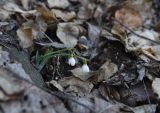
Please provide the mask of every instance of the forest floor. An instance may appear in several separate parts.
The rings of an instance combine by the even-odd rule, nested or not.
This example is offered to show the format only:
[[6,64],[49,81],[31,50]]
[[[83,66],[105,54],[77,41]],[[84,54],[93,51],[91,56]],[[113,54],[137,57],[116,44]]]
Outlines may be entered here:
[[93,113],[159,113],[160,109],[160,105],[159,101],[160,95],[160,12],[160,2],[157,0],[74,0],[0,0],[0,113]]

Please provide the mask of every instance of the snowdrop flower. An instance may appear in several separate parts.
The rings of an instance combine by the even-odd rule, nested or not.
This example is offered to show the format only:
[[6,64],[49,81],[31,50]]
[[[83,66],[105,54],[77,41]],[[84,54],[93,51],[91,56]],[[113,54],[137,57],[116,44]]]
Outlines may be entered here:
[[73,56],[71,56],[68,61],[68,64],[72,66],[75,66],[76,62],[76,61]]
[[82,67],[82,72],[86,72],[85,73],[90,71],[90,70],[87,64],[83,64]]

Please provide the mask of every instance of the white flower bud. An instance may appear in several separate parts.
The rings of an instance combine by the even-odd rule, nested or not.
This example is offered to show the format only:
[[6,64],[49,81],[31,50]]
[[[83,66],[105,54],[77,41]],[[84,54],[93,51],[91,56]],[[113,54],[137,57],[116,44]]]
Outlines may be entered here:
[[72,57],[70,57],[68,61],[68,64],[72,66],[75,66],[76,62],[76,60]]
[[87,64],[83,64],[82,67],[82,72],[86,72],[85,73],[90,71],[90,70]]

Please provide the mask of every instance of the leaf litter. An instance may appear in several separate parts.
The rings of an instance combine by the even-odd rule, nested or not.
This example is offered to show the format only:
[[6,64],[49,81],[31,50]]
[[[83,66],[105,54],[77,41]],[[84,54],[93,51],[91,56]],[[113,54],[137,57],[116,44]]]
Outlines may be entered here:
[[[142,0],[136,1],[86,0],[49,0],[45,1],[39,0],[26,0],[12,1],[8,0],[1,3],[0,12],[0,38],[1,42],[0,43],[3,47],[0,51],[0,62],[1,68],[0,72],[1,76],[0,93],[0,99],[4,101],[0,103],[4,113],[14,113],[13,109],[15,105],[17,112],[25,111],[28,112],[37,112],[41,113],[58,112],[65,113],[69,112],[82,113],[90,113],[90,111],[87,107],[91,108],[93,111],[103,113],[107,112],[114,113],[123,113],[127,112],[142,113],[151,113],[158,112],[160,108],[158,103],[159,95],[159,64],[160,56],[159,39],[160,33],[155,28],[159,23],[155,21],[157,17],[153,12],[160,10],[152,6],[152,1]],[[66,101],[61,100],[22,80],[13,77],[15,74],[36,84],[42,84],[52,92],[62,92],[69,95],[73,98],[77,99],[75,103],[69,99]],[[8,54],[17,52],[12,48],[16,47],[20,51],[25,51],[26,53],[21,52],[11,60]],[[72,57],[76,61],[73,66],[68,64],[68,59]],[[19,57],[19,61],[15,58],[21,55],[27,54],[30,59],[24,60],[25,57]],[[82,68],[84,64],[88,68],[87,72],[83,72]],[[17,98],[28,98],[21,102],[17,100]],[[8,51],[12,50],[12,52],[8,53],[2,49],[4,48]],[[27,103],[30,103],[32,107],[30,109]],[[79,102],[88,107],[77,104]],[[13,76],[9,75],[13,72]]]

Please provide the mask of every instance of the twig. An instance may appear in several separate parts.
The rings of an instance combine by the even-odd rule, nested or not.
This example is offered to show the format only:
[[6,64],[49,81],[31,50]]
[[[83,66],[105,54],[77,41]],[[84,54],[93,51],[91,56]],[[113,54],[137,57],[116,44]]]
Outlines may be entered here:
[[72,97],[71,97],[67,94],[62,92],[54,91],[55,92],[52,91],[48,88],[41,86],[39,86],[32,82],[26,79],[15,74],[14,73],[14,77],[15,77],[28,83],[34,86],[36,86],[36,87],[41,89],[45,91],[54,96],[61,98],[65,100],[69,100],[78,104],[88,109],[94,113],[96,113],[93,109],[82,103],[77,101],[77,100]]
[[153,40],[147,37],[140,35],[136,33],[128,27],[122,23],[118,20],[116,19],[112,19],[121,25],[122,26],[133,34],[139,37],[152,42],[156,44],[160,44],[160,42],[158,41]]
[[[149,105],[151,105],[151,103],[148,93],[147,88],[145,84],[144,80],[142,80],[143,82],[144,88],[147,98]],[[152,105],[151,107],[152,113],[153,113],[154,109],[153,111]]]

